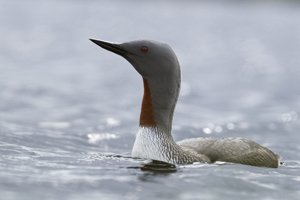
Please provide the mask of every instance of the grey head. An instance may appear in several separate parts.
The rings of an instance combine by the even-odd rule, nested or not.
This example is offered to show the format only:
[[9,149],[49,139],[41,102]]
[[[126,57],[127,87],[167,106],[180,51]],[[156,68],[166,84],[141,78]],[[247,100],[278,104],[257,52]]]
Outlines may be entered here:
[[176,55],[175,54],[169,45],[159,42],[147,40],[140,40],[122,43],[123,44],[109,43],[111,42],[89,39],[94,43],[105,49],[115,53],[123,57],[130,62],[143,78],[149,79],[154,78],[158,78],[158,74],[162,76],[170,76],[170,73],[180,69],[175,69],[179,67]]
[[112,43],[105,41],[90,39],[94,43],[107,50],[115,53],[123,57],[130,62],[139,74],[143,77],[144,83],[144,95],[140,120],[140,126],[159,126],[163,128],[169,133],[171,129],[174,109],[177,101],[180,87],[180,67],[176,55],[169,45],[160,42],[145,40],[140,40],[122,43],[120,44]]

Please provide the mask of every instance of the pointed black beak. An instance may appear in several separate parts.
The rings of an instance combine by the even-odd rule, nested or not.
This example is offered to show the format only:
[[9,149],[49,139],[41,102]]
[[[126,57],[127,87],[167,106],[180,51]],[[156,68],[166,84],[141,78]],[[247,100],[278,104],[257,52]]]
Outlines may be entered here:
[[104,41],[97,40],[93,39],[90,39],[92,42],[103,48],[107,50],[115,53],[119,55],[124,57],[124,56],[129,53],[128,52],[118,44],[111,43]]

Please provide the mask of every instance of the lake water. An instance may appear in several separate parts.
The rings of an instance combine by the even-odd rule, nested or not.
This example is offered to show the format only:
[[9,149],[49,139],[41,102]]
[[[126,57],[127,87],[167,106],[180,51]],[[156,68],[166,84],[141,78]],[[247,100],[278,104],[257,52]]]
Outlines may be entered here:
[[[300,5],[295,1],[273,1],[246,3],[242,1],[183,1],[105,1],[34,1],[0,0],[0,198],[5,200],[60,199],[80,200],[85,199],[123,199],[127,200],[146,199],[181,199],[185,200],[200,199],[298,199],[300,195],[300,157],[299,153],[300,105]],[[174,119],[173,134],[176,140],[192,137],[246,137],[268,147],[281,156],[285,164],[277,169],[260,168],[235,164],[198,164],[179,166],[172,172],[157,172],[140,170],[147,161],[129,158],[137,129],[142,93],[142,79],[124,59],[102,49],[90,42],[89,38],[101,39],[118,42],[123,42],[138,39],[149,39],[163,41],[171,45],[177,54],[182,67],[182,88]]]

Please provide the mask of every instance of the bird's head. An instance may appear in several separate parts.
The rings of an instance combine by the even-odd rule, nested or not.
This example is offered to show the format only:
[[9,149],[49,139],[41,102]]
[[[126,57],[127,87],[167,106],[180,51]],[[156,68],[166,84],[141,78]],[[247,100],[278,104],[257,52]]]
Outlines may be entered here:
[[98,40],[90,39],[94,43],[105,49],[115,53],[123,57],[131,63],[139,74],[144,78],[148,80],[154,79],[155,80],[159,77],[167,78],[174,75],[174,73],[180,73],[178,61],[176,56],[172,49],[167,44],[154,41],[142,40],[133,41],[120,44],[112,43]]

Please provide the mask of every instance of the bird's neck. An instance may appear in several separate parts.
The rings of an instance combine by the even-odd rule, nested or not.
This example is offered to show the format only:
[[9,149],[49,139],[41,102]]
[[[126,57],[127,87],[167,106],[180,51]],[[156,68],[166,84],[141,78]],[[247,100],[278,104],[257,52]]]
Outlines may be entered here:
[[167,134],[171,134],[173,115],[177,100],[180,88],[180,74],[179,77],[168,79],[167,77],[163,79],[155,80],[151,80],[143,79],[144,87],[144,93],[141,110],[140,117],[140,127],[158,127],[164,130]]
[[153,127],[157,125],[154,118],[153,104],[152,101],[151,92],[150,90],[148,81],[145,79],[143,79],[144,88],[144,92],[141,109],[140,118],[140,126]]

